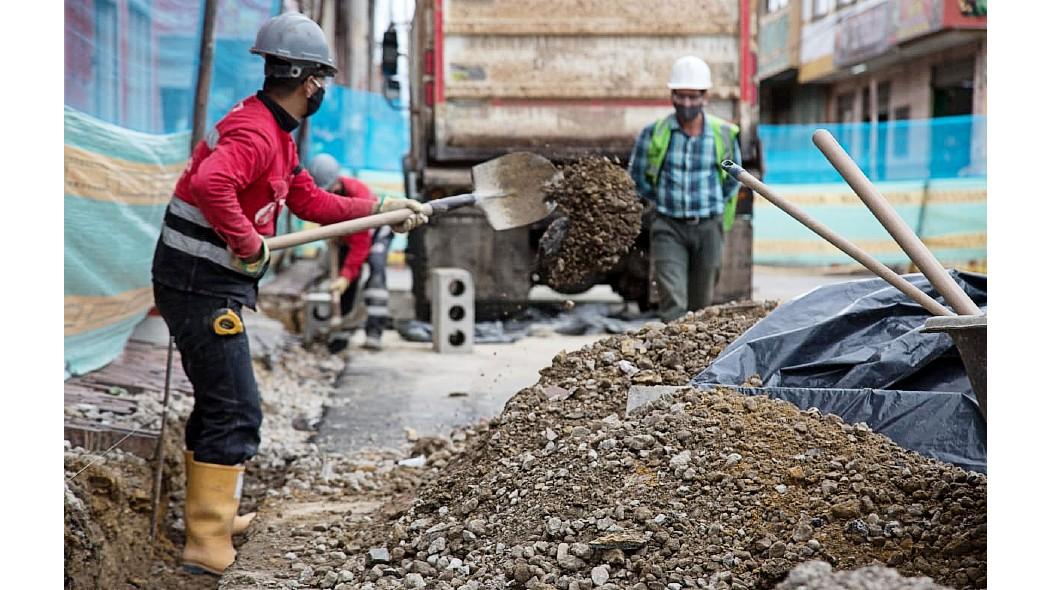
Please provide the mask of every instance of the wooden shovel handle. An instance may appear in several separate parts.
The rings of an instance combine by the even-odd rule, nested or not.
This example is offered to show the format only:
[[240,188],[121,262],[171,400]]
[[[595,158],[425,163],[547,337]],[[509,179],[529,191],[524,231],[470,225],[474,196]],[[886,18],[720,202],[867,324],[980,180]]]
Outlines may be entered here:
[[868,269],[876,275],[882,278],[934,315],[949,316],[954,314],[938,302],[854,244],[811,216],[730,160],[722,162],[722,167],[734,178],[757,193]]
[[400,209],[394,211],[363,217],[324,226],[269,238],[266,241],[268,247],[271,252],[320,240],[351,234],[364,230],[377,228],[387,225],[397,225],[405,221],[412,215],[412,211],[408,209]]
[[933,254],[868,178],[830,133],[823,129],[819,129],[812,135],[812,141],[857,195],[953,309],[959,314],[978,315],[982,311],[950,276]]
[[[320,240],[351,234],[364,230],[377,228],[387,225],[397,225],[408,219],[414,213],[409,209],[401,209],[393,211],[350,220],[302,231],[269,238],[265,241],[271,252]],[[474,204],[478,198],[473,194],[464,194],[438,199],[424,204],[428,216],[440,214],[453,209]]]

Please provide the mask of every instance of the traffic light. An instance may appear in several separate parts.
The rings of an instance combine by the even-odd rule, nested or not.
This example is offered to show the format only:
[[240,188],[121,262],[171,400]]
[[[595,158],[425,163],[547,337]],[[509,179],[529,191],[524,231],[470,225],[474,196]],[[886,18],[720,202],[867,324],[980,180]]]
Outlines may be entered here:
[[391,78],[398,74],[398,69],[399,47],[397,33],[392,23],[383,35],[382,44],[382,50],[381,71],[384,77]]

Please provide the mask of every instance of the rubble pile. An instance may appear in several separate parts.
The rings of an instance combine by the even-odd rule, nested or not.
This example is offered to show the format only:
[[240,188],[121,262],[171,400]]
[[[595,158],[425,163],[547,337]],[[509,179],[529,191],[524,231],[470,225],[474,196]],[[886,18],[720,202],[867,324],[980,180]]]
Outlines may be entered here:
[[[215,588],[214,578],[185,574],[177,564],[185,529],[182,513],[184,507],[183,426],[192,407],[192,397],[172,393],[165,439],[164,493],[156,543],[149,542],[153,463],[117,448],[105,454],[65,444],[65,572],[67,588],[147,587],[168,589]],[[283,331],[267,333],[272,324],[260,316],[252,316],[250,330],[260,328],[258,337],[253,333],[252,351],[265,414],[260,451],[247,468],[241,513],[252,511],[265,497],[290,494],[303,485],[324,485],[322,470],[313,467],[323,457],[309,440],[333,389],[333,383],[345,363],[322,350],[302,351],[296,340]],[[148,391],[136,392],[114,389],[111,396],[134,401],[132,413],[113,412],[84,404],[65,406],[66,419],[131,429],[157,430],[162,408],[162,392]],[[358,470],[357,474],[329,482],[334,491],[372,485],[373,473]]]
[[174,545],[165,537],[159,538],[156,549],[148,538],[151,509],[152,467],[144,458],[116,449],[101,460],[81,448],[71,447],[67,441],[64,453],[65,488],[64,493],[64,532],[65,588],[115,588],[135,584],[145,588],[145,580],[158,564],[153,564],[153,556],[174,556]]
[[848,425],[835,416],[800,410],[787,402],[743,395],[730,390],[674,392],[626,415],[625,402],[631,383],[683,384],[772,307],[769,303],[713,307],[668,325],[653,325],[633,334],[607,339],[573,353],[559,355],[537,385],[519,392],[496,420],[481,426],[433,481],[424,485],[412,507],[395,522],[376,522],[370,548],[321,532],[314,543],[341,546],[325,566],[289,582],[286,587],[449,589],[511,587],[571,590],[671,588],[774,588],[797,564],[818,559],[845,570],[880,563],[957,588],[986,586],[986,477],[907,452],[863,425]]
[[547,191],[547,199],[557,205],[555,218],[540,240],[536,269],[541,281],[556,290],[570,292],[588,288],[597,276],[613,268],[623,255],[627,253],[641,230],[642,206],[637,197],[633,181],[621,166],[607,158],[591,156],[580,160],[562,169],[562,178]]

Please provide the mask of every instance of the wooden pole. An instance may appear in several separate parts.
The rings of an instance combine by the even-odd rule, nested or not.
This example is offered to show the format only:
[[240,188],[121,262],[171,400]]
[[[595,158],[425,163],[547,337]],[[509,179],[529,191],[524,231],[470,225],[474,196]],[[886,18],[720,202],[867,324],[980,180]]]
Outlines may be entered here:
[[218,4],[218,0],[205,0],[204,17],[199,55],[199,60],[192,133],[191,138],[191,151],[204,136],[207,119],[207,112],[208,94],[210,90],[214,52],[214,31]]
[[813,133],[812,141],[895,240],[952,308],[960,315],[979,315],[981,310],[957,283],[950,276],[928,248],[918,237],[900,215],[877,189],[827,130],[819,129]]
[[857,245],[838,234],[766,185],[734,163],[727,161],[721,165],[729,174],[814,232],[874,273],[888,282],[934,315],[947,316],[954,314],[935,300],[864,251]]

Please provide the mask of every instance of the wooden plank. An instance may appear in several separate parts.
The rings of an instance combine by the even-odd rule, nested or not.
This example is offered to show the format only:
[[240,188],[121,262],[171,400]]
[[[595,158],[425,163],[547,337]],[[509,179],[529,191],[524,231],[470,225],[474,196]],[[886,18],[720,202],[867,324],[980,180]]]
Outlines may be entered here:
[[133,429],[97,425],[76,421],[66,421],[65,426],[65,438],[75,447],[82,447],[90,451],[99,452],[105,451],[120,440],[125,439],[116,447],[122,450],[150,460],[153,456],[159,433],[154,430],[145,430],[132,434]]
[[738,2],[734,0],[667,0],[643,3],[632,0],[581,0],[553,2],[549,0],[446,0],[446,13],[445,34],[450,35],[555,35],[584,36],[603,35],[623,37],[633,35],[660,35],[693,36],[736,32],[738,20]]
[[78,388],[67,388],[64,394],[64,402],[66,406],[85,404],[102,410],[120,414],[132,414],[136,411],[138,404],[132,399],[117,397],[91,390]]
[[[121,355],[107,366],[94,372],[71,379],[65,383],[67,389],[79,387],[88,390],[107,391],[112,387],[120,387],[133,394],[140,393],[155,393],[163,390],[166,362],[166,347],[158,346],[136,341],[129,341]],[[192,395],[192,386],[181,367],[181,363],[176,350],[174,362],[171,387],[172,391],[186,395]]]

